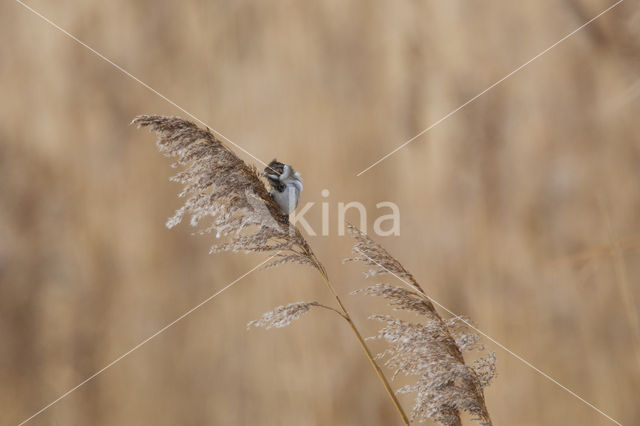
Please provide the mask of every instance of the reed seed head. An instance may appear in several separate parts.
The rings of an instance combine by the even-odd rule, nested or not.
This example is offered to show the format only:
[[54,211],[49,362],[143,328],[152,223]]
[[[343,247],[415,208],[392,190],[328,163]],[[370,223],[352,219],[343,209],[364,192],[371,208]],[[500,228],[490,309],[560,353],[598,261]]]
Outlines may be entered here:
[[319,306],[318,302],[297,302],[285,305],[279,306],[272,311],[264,313],[260,319],[251,321],[247,324],[247,328],[256,327],[263,327],[267,329],[274,328],[281,328],[289,325],[293,321],[299,319],[302,315],[306,313],[314,306]]
[[351,293],[382,297],[396,310],[403,310],[416,313],[419,319],[414,322],[406,321],[387,315],[374,315],[369,318],[382,322],[383,326],[373,338],[384,341],[389,345],[387,349],[377,355],[377,359],[384,360],[384,365],[393,370],[393,379],[399,374],[416,377],[415,383],[400,388],[397,393],[416,393],[416,398],[411,414],[411,419],[420,422],[430,419],[443,425],[452,426],[461,425],[460,412],[465,411],[482,425],[491,425],[491,420],[485,404],[483,390],[495,375],[495,355],[491,353],[470,365],[466,365],[462,352],[474,350],[479,351],[484,350],[477,335],[466,326],[467,321],[459,317],[446,321],[442,319],[414,277],[382,247],[352,225],[348,227],[356,241],[353,251],[353,256],[345,261],[359,261],[372,268],[366,275],[392,274],[409,286],[408,288],[379,283]]
[[413,276],[392,256],[380,245],[371,239],[352,224],[348,223],[347,228],[348,231],[356,241],[352,250],[352,257],[344,259],[342,263],[351,262],[360,262],[372,267],[365,274],[366,278],[381,274],[390,274],[410,283],[413,287],[421,293],[425,293]]
[[166,223],[169,228],[176,226],[187,216],[191,225],[201,234],[215,233],[216,237],[226,240],[211,247],[211,252],[229,251],[258,252],[272,252],[276,258],[264,266],[271,267],[287,263],[308,264],[318,268],[318,263],[310,247],[300,232],[288,219],[269,194],[255,167],[249,166],[224,145],[207,129],[202,129],[192,122],[176,117],[141,115],[131,122],[139,127],[147,127],[157,134],[157,146],[163,154],[176,160],[172,166],[182,169],[170,179],[183,185],[183,189],[179,196],[186,199],[184,203]]

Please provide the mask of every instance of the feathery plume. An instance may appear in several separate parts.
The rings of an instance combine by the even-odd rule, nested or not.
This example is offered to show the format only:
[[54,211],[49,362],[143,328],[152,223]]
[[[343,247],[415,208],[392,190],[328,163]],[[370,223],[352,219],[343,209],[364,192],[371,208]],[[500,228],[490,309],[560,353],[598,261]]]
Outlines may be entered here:
[[380,296],[386,299],[393,308],[397,310],[403,310],[412,311],[421,314],[426,315],[434,312],[434,308],[431,302],[422,295],[410,290],[386,284],[381,283],[365,288],[356,290],[351,293],[353,295],[362,294],[372,296]]
[[356,241],[352,250],[353,254],[352,257],[344,259],[342,263],[351,262],[360,262],[373,267],[365,273],[365,277],[370,277],[381,274],[391,274],[410,283],[413,287],[422,293],[425,293],[413,276],[394,258],[381,246],[359,230],[358,228],[347,222],[347,227],[348,231]]
[[491,354],[476,361],[471,365],[466,365],[462,352],[473,350],[480,351],[484,350],[477,335],[464,326],[466,321],[458,317],[444,321],[415,279],[404,267],[383,248],[351,224],[349,230],[356,240],[353,257],[345,261],[359,261],[374,268],[366,275],[391,274],[408,284],[410,288],[403,288],[381,283],[351,293],[382,297],[396,310],[404,310],[416,313],[422,319],[418,322],[408,322],[386,315],[376,315],[369,317],[385,324],[374,338],[388,342],[389,348],[377,355],[376,359],[385,359],[384,365],[394,371],[393,378],[400,374],[417,377],[416,383],[399,388],[398,393],[416,393],[415,403],[411,413],[411,418],[420,422],[430,419],[444,425],[453,426],[461,425],[460,412],[464,411],[472,415],[475,420],[484,425],[491,425],[490,417],[485,404],[483,390],[495,375],[495,355]]
[[320,306],[316,301],[312,302],[298,302],[285,305],[279,306],[272,311],[264,313],[260,319],[251,321],[247,325],[247,329],[254,327],[264,327],[267,329],[284,327],[288,325],[293,321],[297,320],[314,306]]
[[157,145],[162,154],[177,159],[171,167],[182,167],[180,171],[170,179],[184,185],[179,197],[186,197],[186,201],[165,224],[171,228],[182,222],[185,216],[190,216],[190,225],[198,228],[201,235],[215,231],[216,238],[226,237],[226,241],[212,246],[211,252],[229,251],[260,252],[275,252],[274,260],[266,264],[265,268],[287,263],[307,264],[318,268],[319,264],[307,242],[296,227],[288,222],[288,218],[273,200],[254,167],[249,166],[221,143],[208,129],[202,129],[192,122],[175,117],[141,115],[131,122],[139,127],[146,127],[157,133]]

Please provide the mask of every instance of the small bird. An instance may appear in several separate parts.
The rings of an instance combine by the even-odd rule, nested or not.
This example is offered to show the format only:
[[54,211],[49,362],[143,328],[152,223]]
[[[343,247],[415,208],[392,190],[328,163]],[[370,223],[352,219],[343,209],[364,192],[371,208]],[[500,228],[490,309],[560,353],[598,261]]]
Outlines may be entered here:
[[270,195],[285,214],[288,215],[294,211],[297,206],[303,188],[301,176],[289,165],[279,162],[275,159],[262,171],[262,176],[266,177],[271,187]]

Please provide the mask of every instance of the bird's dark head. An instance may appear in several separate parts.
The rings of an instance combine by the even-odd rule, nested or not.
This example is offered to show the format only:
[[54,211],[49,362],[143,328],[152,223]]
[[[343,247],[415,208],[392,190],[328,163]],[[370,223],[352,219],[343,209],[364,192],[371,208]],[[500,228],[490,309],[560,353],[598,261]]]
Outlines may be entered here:
[[269,178],[271,180],[273,179],[278,180],[279,176],[281,176],[284,170],[284,164],[276,160],[278,159],[273,159],[265,168],[263,172],[262,171],[262,176]]
[[267,167],[265,167],[261,175],[265,177],[272,183],[278,182],[284,170],[284,164],[280,162],[274,158]]

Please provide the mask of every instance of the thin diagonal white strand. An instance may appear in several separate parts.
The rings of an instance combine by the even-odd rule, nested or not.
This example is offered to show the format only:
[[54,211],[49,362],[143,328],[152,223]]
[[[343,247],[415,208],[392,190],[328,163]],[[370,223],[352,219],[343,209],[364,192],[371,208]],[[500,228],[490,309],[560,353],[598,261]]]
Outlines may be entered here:
[[620,0],[585,23],[550,46],[491,85],[487,88],[470,99],[435,122],[428,127],[393,150],[379,159],[356,175],[358,177],[397,152],[444,121],[474,101],[515,74],[569,38],[623,2],[625,0]]
[[17,425],[22,426],[60,401],[82,386],[90,381],[141,347],[145,344],[165,331],[198,309],[250,274],[270,260],[277,256],[279,252],[265,260],[221,289],[198,304],[156,332],[142,341],[132,348],[99,370],[77,385],[70,389],[53,401],[28,418]]
[[67,36],[93,53],[100,58],[114,67],[127,76],[172,105],[193,119],[211,130],[226,141],[249,156],[267,167],[267,163],[258,158],[248,151],[197,117],[146,83],[87,44],[52,21],[37,11],[20,0],[15,1],[34,14]]
[[[591,403],[586,400],[570,389],[563,385],[543,371],[536,367],[530,362],[525,359],[521,356],[515,353],[498,341],[473,325],[460,316],[456,314],[446,307],[441,304],[430,296],[424,294],[429,300],[448,313],[453,317],[457,318],[469,327],[486,338],[505,351],[529,367],[573,396],[611,421],[621,426],[623,425]],[[355,250],[380,267],[398,279],[413,290],[416,290],[414,286],[373,259],[357,248]]]

